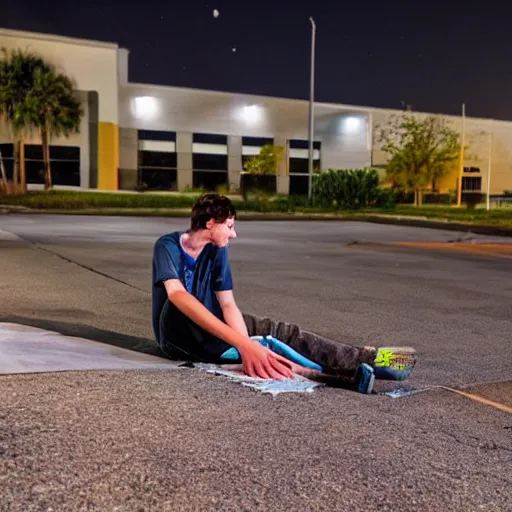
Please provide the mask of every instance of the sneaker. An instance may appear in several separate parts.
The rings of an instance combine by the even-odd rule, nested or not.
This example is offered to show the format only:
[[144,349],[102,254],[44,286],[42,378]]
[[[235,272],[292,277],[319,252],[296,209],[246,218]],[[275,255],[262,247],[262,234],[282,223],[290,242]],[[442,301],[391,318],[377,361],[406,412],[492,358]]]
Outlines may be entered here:
[[374,369],[369,365],[365,363],[361,363],[358,370],[356,378],[357,386],[357,391],[364,394],[372,394],[373,389],[374,385],[375,379]]
[[417,361],[416,351],[412,348],[406,347],[378,347],[374,363],[375,373],[375,378],[380,379],[403,381],[408,378]]

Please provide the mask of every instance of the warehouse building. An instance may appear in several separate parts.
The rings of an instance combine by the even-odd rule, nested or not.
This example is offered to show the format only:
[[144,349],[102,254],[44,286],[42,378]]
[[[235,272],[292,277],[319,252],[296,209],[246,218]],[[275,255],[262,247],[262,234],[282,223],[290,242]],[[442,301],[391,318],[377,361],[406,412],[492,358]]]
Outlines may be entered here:
[[[124,189],[184,190],[201,187],[214,189],[220,185],[238,190],[245,160],[258,153],[262,145],[270,143],[284,147],[286,156],[277,176],[277,192],[284,193],[306,193],[308,162],[308,101],[134,83],[128,81],[129,51],[114,44],[51,35],[0,29],[0,47],[34,51],[47,59],[75,80],[85,111],[80,135],[52,140],[51,157],[55,185],[75,186],[85,189],[115,190]],[[322,103],[315,103],[315,164],[320,170],[371,167],[382,168],[387,160],[375,136],[377,127],[402,111]],[[470,149],[464,164],[463,190],[487,192],[488,172],[491,168],[490,193],[499,194],[512,189],[512,122],[466,118],[466,139]],[[25,141],[27,180],[33,187],[43,182],[41,141],[36,137]],[[8,171],[12,169],[13,145],[8,129],[4,125],[0,129],[0,149]],[[455,171],[440,184],[444,190],[456,189],[457,178]],[[456,130],[460,130],[461,118],[445,116]]]

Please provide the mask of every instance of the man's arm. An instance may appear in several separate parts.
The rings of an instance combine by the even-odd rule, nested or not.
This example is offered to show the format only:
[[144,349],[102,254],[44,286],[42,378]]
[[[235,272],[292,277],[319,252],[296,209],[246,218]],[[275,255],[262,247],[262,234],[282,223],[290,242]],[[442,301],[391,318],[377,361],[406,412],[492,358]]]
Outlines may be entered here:
[[213,335],[223,340],[227,343],[237,348],[242,358],[244,372],[250,376],[256,377],[282,379],[283,377],[292,378],[293,374],[289,361],[264,347],[244,334],[242,334],[220,320],[208,310],[205,306],[186,290],[179,279],[168,279],[164,283],[169,300],[184,314],[201,327]]
[[233,292],[232,290],[227,290],[215,292],[223,313],[225,322],[236,331],[248,337],[247,327],[242,314],[236,303]]

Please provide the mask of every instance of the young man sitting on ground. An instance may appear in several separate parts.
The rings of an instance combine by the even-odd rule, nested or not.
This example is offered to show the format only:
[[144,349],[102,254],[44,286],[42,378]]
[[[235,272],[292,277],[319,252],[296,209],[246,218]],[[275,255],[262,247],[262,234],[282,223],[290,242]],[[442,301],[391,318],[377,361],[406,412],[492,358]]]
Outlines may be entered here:
[[206,194],[199,198],[192,209],[190,230],[183,232],[175,232],[160,237],[154,246],[153,263],[153,329],[158,344],[169,358],[194,362],[208,362],[220,364],[241,363],[244,374],[254,377],[279,379],[292,378],[294,373],[330,376],[353,383],[353,387],[362,393],[372,393],[374,378],[402,380],[408,377],[416,361],[415,351],[410,348],[384,348],[347,346],[308,332],[295,325],[241,313],[234,299],[232,276],[227,247],[231,239],[236,238],[235,225],[235,209],[230,200],[217,194]]

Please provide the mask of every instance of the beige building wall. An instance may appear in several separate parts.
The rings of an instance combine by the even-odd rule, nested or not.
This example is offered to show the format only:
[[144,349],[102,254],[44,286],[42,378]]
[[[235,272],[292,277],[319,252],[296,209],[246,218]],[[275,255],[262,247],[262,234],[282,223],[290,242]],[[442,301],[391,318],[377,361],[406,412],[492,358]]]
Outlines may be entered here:
[[[308,139],[308,113],[309,105],[307,101],[200,90],[139,84],[130,84],[120,87],[120,125],[124,128],[182,132],[219,134],[238,137],[248,136],[257,137],[272,137],[276,140]],[[368,113],[365,109],[317,103],[315,107],[315,140],[322,141],[321,168],[351,168],[368,166],[371,160],[369,120]]]
[[230,192],[237,193],[240,188],[240,178],[242,170],[242,137],[234,135],[228,136],[228,180]]
[[[465,173],[465,176],[482,178],[482,192],[487,193],[489,170],[491,170],[490,193],[500,195],[505,190],[512,190],[512,122],[478,118],[466,117],[465,124],[465,141],[466,149],[464,161],[464,167],[474,167],[480,169],[479,173]],[[393,117],[403,115],[404,111],[374,109],[371,115],[373,119],[373,138],[372,165],[383,166],[387,161],[387,154],[383,152],[377,136],[380,128],[387,125]],[[443,180],[441,187],[445,189],[455,189],[457,185],[458,166],[455,164],[453,171]],[[462,117],[441,115],[453,129],[460,133],[462,129]],[[418,117],[422,118],[433,114],[412,112]],[[492,157],[489,162],[489,153]]]
[[[0,46],[9,50],[18,49],[35,53],[52,63],[60,70],[75,80],[77,89],[84,92],[97,91],[99,100],[98,113],[97,141],[92,141],[98,155],[98,169],[97,184],[100,189],[118,189],[117,176],[119,164],[119,145],[118,122],[119,113],[118,90],[118,46],[114,44],[70,38],[52,35],[0,29]],[[60,140],[52,143],[65,145],[80,142],[77,138],[74,143],[71,139],[66,143]]]
[[99,108],[99,118],[100,122],[118,123],[118,65],[117,61],[118,45],[46,34],[41,34],[10,30],[0,29],[0,46],[9,49],[19,49],[34,52],[45,58],[76,81],[77,89],[84,91],[97,91],[100,97]]

